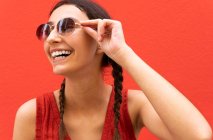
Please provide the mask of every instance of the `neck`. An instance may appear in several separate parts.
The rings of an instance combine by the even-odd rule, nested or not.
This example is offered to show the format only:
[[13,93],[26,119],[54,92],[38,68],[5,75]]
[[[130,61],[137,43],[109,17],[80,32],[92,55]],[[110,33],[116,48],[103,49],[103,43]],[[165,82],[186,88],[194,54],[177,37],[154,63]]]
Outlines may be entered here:
[[89,108],[91,109],[95,107],[99,106],[104,103],[109,95],[106,93],[110,93],[110,88],[112,87],[104,83],[103,77],[101,73],[96,73],[98,74],[91,74],[79,76],[78,78],[70,78],[66,77],[65,84],[65,90],[66,104],[66,108],[72,107],[72,109],[77,110],[88,110]]

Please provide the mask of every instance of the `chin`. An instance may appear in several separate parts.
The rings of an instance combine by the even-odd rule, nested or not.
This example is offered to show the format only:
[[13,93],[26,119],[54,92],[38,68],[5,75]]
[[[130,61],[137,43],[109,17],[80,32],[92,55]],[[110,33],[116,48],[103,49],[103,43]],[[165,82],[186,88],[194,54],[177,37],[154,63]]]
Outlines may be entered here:
[[57,75],[60,75],[65,76],[73,72],[72,71],[72,70],[69,69],[69,70],[65,68],[57,66],[55,67],[53,67],[53,73]]
[[53,69],[53,73],[57,75],[60,75],[66,77],[72,77],[78,75],[79,75],[80,69],[81,68],[71,67],[67,67],[60,65],[62,66],[57,65],[59,66],[54,66]]

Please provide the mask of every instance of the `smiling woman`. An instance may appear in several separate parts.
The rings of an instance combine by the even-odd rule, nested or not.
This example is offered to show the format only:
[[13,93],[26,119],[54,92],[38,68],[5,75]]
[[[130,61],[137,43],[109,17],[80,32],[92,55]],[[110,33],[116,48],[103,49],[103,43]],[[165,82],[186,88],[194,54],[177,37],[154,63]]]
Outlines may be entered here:
[[[107,12],[101,7],[92,1],[86,0],[62,0],[57,3],[50,13],[49,22],[38,26],[36,34],[38,38],[44,42],[44,50],[47,57],[53,68],[55,74],[65,76],[60,89],[44,94],[23,104],[17,112],[15,121],[13,139],[16,140],[44,140],[48,139],[59,140],[68,139],[79,140],[84,140],[88,139],[95,140],[136,140],[140,131],[143,127],[147,128],[160,139],[176,140],[210,140],[212,134],[211,129],[208,123],[202,115],[183,94],[162,77],[141,59],[127,44],[124,36],[121,22],[111,19]],[[139,86],[142,90],[128,90],[122,86],[123,79],[122,72],[122,67],[126,70]],[[113,67],[112,75],[115,83],[111,85],[104,83],[102,72],[103,68],[110,65]],[[188,119],[189,115],[194,117],[189,121]]]

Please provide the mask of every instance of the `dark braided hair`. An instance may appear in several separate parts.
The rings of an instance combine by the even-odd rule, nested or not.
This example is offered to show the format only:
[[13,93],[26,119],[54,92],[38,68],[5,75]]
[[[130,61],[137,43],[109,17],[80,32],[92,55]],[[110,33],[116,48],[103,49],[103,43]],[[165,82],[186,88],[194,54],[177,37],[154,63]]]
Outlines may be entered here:
[[[120,137],[118,126],[120,118],[120,105],[122,102],[122,91],[123,87],[122,84],[123,80],[122,71],[122,67],[119,65],[105,54],[104,54],[102,59],[101,66],[101,67],[105,67],[111,65],[113,69],[112,71],[112,75],[114,79],[114,88],[115,96],[114,98],[115,100],[113,109],[115,117],[114,122],[114,126],[115,130],[114,131],[114,135],[113,140],[118,140],[122,139]],[[57,3],[56,4],[50,12],[50,16],[52,14],[54,10],[63,5],[71,4],[74,5],[82,11],[85,12],[89,19],[111,19],[111,17],[109,15],[101,6],[94,2],[89,0],[62,0]],[[60,110],[60,119],[59,134],[59,138],[60,140],[64,140],[64,136],[66,135],[65,123],[64,125],[63,117],[65,106],[65,92],[64,94],[65,86],[65,79],[64,79],[61,85],[59,100]]]
[[122,95],[121,93],[123,88],[122,84],[123,80],[122,71],[122,67],[116,63],[111,59],[109,59],[109,61],[111,64],[113,68],[112,73],[114,80],[114,85],[115,85],[113,90],[115,91],[115,97],[114,108],[113,108],[115,116],[114,125],[115,125],[115,129],[114,133],[115,132],[113,140],[118,140],[120,139],[119,135],[118,122],[119,124],[120,114],[120,105],[122,102]]
[[64,139],[65,133],[66,132],[65,129],[66,131],[63,119],[64,112],[65,106],[65,79],[64,79],[61,85],[59,98],[59,102],[60,108],[59,107],[60,113],[60,119],[59,134],[59,138],[60,140]]

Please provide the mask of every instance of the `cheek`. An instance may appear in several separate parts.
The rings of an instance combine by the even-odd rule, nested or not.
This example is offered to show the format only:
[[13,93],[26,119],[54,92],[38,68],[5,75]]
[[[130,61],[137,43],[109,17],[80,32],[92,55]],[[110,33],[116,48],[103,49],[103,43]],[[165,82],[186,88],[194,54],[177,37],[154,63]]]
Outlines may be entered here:
[[86,57],[92,57],[96,54],[95,53],[97,46],[97,44],[95,40],[86,33],[83,31],[79,31],[81,32],[75,33],[70,36],[73,39],[70,39],[70,44],[72,44],[76,52],[76,54],[80,55],[85,58]]
[[49,53],[49,48],[47,44],[45,42],[43,46],[44,52],[49,61],[51,61]]
[[46,55],[47,53],[48,48],[47,47],[44,43],[43,48]]

